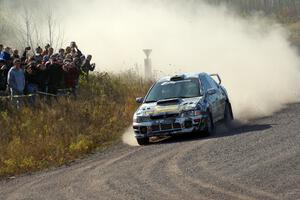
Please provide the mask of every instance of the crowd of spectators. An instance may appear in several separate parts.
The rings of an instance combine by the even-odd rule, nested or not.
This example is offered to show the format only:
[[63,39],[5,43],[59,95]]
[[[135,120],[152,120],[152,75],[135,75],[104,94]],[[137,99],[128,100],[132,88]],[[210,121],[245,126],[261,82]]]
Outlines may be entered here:
[[88,79],[89,71],[93,71],[95,68],[95,64],[91,64],[92,56],[90,55],[85,56],[78,48],[77,44],[72,41],[69,47],[59,49],[58,53],[55,53],[53,48],[48,43],[45,48],[37,47],[33,52],[29,46],[25,48],[21,55],[17,49],[13,50],[9,47],[5,47],[0,43],[0,94],[9,91],[11,96],[42,93],[43,94],[57,95],[59,89],[71,89],[73,94],[76,95],[76,89],[78,86],[80,74],[81,75]]

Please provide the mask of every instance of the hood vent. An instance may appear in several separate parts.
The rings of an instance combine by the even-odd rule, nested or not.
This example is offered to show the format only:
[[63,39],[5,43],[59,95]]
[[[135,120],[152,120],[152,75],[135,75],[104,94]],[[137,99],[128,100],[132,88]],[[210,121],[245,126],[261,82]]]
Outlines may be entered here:
[[161,100],[157,102],[157,105],[174,105],[175,103],[175,105],[180,103],[180,99],[176,98],[177,99],[171,99]]

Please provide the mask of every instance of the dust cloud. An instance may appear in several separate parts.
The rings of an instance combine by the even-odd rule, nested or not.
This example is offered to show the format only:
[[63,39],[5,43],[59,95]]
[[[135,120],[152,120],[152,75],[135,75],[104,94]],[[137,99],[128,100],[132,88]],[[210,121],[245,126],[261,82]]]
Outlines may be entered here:
[[245,121],[270,115],[279,110],[290,103],[299,102],[300,82],[299,83],[300,72],[299,68],[300,62],[297,51],[288,41],[289,33],[283,26],[259,14],[247,17],[240,17],[235,11],[224,6],[214,7],[206,4],[201,1],[165,0],[140,1],[136,0],[116,0],[106,1],[102,0],[80,1],[59,1],[55,11],[65,29],[65,36],[68,41],[75,40],[85,52],[93,54],[100,70],[107,70],[117,72],[131,68],[137,63],[142,66],[144,55],[141,49],[150,48],[154,50],[151,56],[154,69],[158,76],[162,74],[174,74],[182,72],[196,72],[219,73],[230,96],[235,116],[237,120]]
[[[93,1],[86,3],[84,7],[76,3],[71,5],[73,15],[65,16],[64,21],[68,36],[93,53],[101,70],[119,71],[133,67],[136,62],[142,64],[144,56],[141,50],[145,48],[153,48],[152,61],[157,74],[174,74],[182,72],[198,72],[219,73],[223,80],[223,84],[227,89],[231,98],[236,119],[246,120],[269,115],[283,108],[286,104],[298,101],[300,88],[299,80],[300,74],[299,68],[300,63],[296,48],[292,47],[288,40],[289,34],[280,24],[260,15],[255,15],[245,18],[240,17],[236,12],[228,9],[224,6],[214,7],[205,4],[200,1],[145,1],[141,2],[132,0],[118,1],[114,0],[109,2],[105,1]],[[80,24],[84,28],[79,28]]]
[[[90,49],[97,58],[97,62],[101,70],[107,70],[118,71],[132,67],[137,62],[142,66],[144,56],[141,50],[147,48],[153,49],[152,60],[156,74],[174,74],[182,72],[196,72],[219,73],[230,96],[235,116],[240,122],[270,115],[283,108],[288,104],[299,101],[300,84],[299,80],[300,74],[300,63],[297,51],[288,40],[289,32],[276,22],[261,15],[254,15],[243,19],[233,11],[223,6],[213,7],[197,1],[142,1],[126,0],[124,1],[94,1],[83,7],[73,7],[75,15],[65,21],[68,34],[86,49]],[[132,132],[127,130],[123,137],[125,143],[136,145]],[[77,24],[83,24],[84,28],[79,30]],[[79,23],[70,23],[74,21]]]
[[124,132],[126,133],[123,133],[122,139],[123,143],[127,144],[131,146],[139,146],[135,138],[133,133],[134,131],[132,127],[130,127]]

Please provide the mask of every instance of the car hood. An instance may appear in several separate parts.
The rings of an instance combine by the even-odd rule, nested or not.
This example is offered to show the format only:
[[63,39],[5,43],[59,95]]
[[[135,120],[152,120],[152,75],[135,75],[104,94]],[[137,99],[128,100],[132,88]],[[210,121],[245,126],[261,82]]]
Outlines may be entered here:
[[144,116],[157,115],[165,113],[180,113],[183,111],[192,110],[196,108],[198,104],[202,99],[202,97],[196,97],[192,98],[178,99],[178,101],[168,103],[168,102],[161,104],[156,102],[154,103],[145,103],[139,107],[139,109],[135,112],[136,116]]

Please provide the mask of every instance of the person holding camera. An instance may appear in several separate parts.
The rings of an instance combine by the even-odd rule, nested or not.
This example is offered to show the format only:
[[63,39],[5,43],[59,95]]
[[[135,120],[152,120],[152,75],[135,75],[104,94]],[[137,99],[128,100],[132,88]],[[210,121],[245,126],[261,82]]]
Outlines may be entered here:
[[24,63],[26,62],[24,61],[26,61],[28,57],[28,53],[31,49],[31,47],[26,47],[23,52],[23,53],[21,57],[21,62]]
[[71,50],[70,54],[72,55],[73,59],[77,57],[78,58],[79,58],[83,55],[81,51],[79,49],[76,43],[77,42],[71,42],[70,44]]

